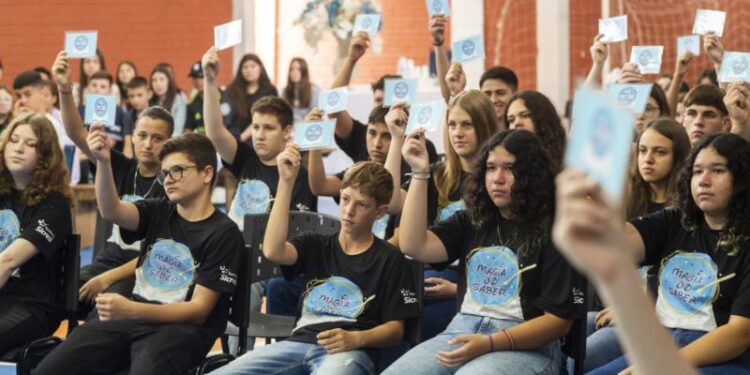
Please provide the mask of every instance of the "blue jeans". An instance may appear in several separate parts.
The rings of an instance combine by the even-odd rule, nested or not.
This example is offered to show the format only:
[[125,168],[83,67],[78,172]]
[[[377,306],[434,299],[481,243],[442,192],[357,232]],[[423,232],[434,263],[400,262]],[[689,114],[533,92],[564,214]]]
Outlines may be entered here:
[[266,375],[270,374],[297,375],[316,374],[325,375],[329,374],[336,375],[376,375],[374,364],[365,351],[357,350],[329,355],[322,346],[286,340],[260,347],[241,356],[225,366],[213,371],[210,375]]
[[[457,310],[457,297],[446,299],[432,300],[425,299],[421,319],[421,332],[422,340],[427,340],[432,338],[444,331],[456,314]],[[458,283],[458,272],[450,267],[440,271],[428,268],[424,272],[424,278],[434,277],[444,279],[454,283]]]
[[[737,374],[746,374],[750,372],[750,352],[747,351],[739,357],[731,361],[716,365],[703,366],[699,368],[699,372],[704,375]],[[673,329],[671,333],[673,341],[681,348],[691,343],[707,333],[702,331],[678,329]],[[622,356],[588,373],[593,375],[616,374],[630,366],[626,356]]]
[[420,344],[408,352],[381,374],[388,375],[425,375],[450,374],[485,375],[559,374],[561,367],[561,354],[558,340],[534,350],[514,351],[498,351],[482,355],[458,367],[450,368],[442,366],[435,358],[437,352],[454,350],[460,347],[459,345],[449,345],[448,341],[456,337],[469,334],[488,334],[496,332],[501,329],[515,326],[517,322],[458,313],[448,326],[445,331],[433,338]]
[[[586,352],[584,363],[584,372],[589,372],[608,363],[624,354],[618,339],[614,326],[607,326],[596,329],[595,322],[596,311],[590,311],[587,317],[587,329]],[[574,365],[574,361],[568,358],[568,372],[573,375]]]

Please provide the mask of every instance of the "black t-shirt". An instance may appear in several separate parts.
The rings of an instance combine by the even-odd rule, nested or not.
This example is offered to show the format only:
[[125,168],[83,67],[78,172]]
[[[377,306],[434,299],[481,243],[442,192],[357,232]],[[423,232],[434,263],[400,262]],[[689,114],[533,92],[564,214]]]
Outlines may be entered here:
[[[142,177],[138,171],[138,161],[134,159],[129,159],[116,150],[112,150],[110,159],[116,190],[121,200],[132,202],[148,198],[163,198],[167,195],[155,176],[149,177]],[[123,252],[123,250],[134,252],[140,250],[140,243],[128,244],[122,240],[119,229],[116,225],[108,225],[105,231],[106,242],[105,247],[97,252],[96,261],[115,266],[123,264],[133,259],[137,254]],[[92,173],[96,174],[96,163],[90,163]]]
[[341,328],[351,331],[367,330],[392,320],[403,320],[419,315],[416,279],[422,275],[414,275],[414,269],[400,251],[383,240],[375,238],[369,249],[357,255],[347,255],[340,246],[337,234],[326,236],[308,232],[294,237],[289,241],[297,250],[297,260],[294,265],[281,267],[283,274],[289,281],[302,274],[308,283],[298,306],[298,320],[291,341],[315,343],[317,333],[334,328]]
[[[125,133],[125,112],[121,108],[117,107],[115,115],[115,124],[112,126],[105,126],[104,130],[108,136],[116,141],[115,149],[122,152],[123,150],[123,139],[124,135],[130,133]],[[82,119],[86,118],[85,117],[85,105],[79,105],[79,113]],[[92,124],[85,124],[86,128]]]
[[[473,225],[467,212],[461,211],[428,229],[441,240],[448,254],[448,261],[434,266],[438,268],[459,260],[458,298],[462,313],[510,320],[527,321],[548,312],[565,319],[573,319],[585,315],[584,294],[580,277],[553,246],[548,239],[535,238],[525,242],[520,241],[517,234],[521,229],[513,222],[500,218],[500,226],[486,224],[480,227]],[[520,281],[517,276],[521,270]]]
[[0,290],[0,300],[11,300],[28,303],[40,308],[49,315],[46,317],[40,316],[41,321],[45,322],[47,317],[52,318],[58,311],[56,296],[59,291],[58,282],[62,248],[66,239],[72,232],[72,219],[69,201],[58,193],[52,193],[36,206],[28,206],[20,201],[20,192],[12,189],[10,195],[0,197],[0,253],[17,239],[21,238],[33,244],[39,252],[14,271],[8,281]]
[[[237,150],[233,165],[222,160],[225,167],[237,177],[239,182],[228,215],[242,229],[244,225],[244,215],[252,213],[264,213],[270,211],[273,197],[275,197],[279,179],[278,166],[268,166],[262,163],[252,146],[241,142],[237,142]],[[317,197],[310,192],[306,168],[301,167],[294,184],[290,209],[302,211],[317,211]]]
[[[354,163],[361,161],[366,161],[370,160],[366,145],[367,131],[367,125],[352,118],[353,123],[352,130],[349,137],[345,140],[335,135],[335,140],[338,147],[348,155],[352,159]],[[430,164],[434,163],[438,161],[437,151],[431,141],[427,140],[426,145]],[[401,171],[403,180],[405,174],[411,172],[409,165],[402,159]]]
[[[659,283],[657,302],[657,314],[666,327],[709,331],[716,327],[727,323],[730,315],[750,317],[750,242],[746,239],[739,239],[735,250],[716,246],[721,231],[710,230],[704,222],[699,223],[695,229],[687,230],[681,225],[681,213],[675,209],[667,209],[640,217],[631,221],[642,237],[645,248],[645,265],[651,265],[658,269]],[[733,278],[717,283],[717,279],[730,275],[734,274]]]
[[[199,134],[205,134],[203,110],[203,92],[198,92],[193,97],[187,107],[187,112],[185,129],[189,129]],[[232,102],[223,91],[220,90],[220,107],[223,123],[232,134],[238,139],[240,135],[239,129],[236,125],[236,118],[237,113]]]
[[196,283],[222,294],[203,325],[211,334],[218,335],[225,330],[227,320],[229,315],[230,297],[236,287],[240,255],[244,248],[242,234],[234,223],[223,213],[216,209],[210,217],[200,221],[191,222],[184,219],[178,214],[176,205],[162,198],[141,200],[135,203],[139,213],[138,229],[134,232],[122,230],[123,239],[128,242],[142,240],[141,251],[136,272],[136,283],[133,293],[134,300],[163,304],[190,301]]

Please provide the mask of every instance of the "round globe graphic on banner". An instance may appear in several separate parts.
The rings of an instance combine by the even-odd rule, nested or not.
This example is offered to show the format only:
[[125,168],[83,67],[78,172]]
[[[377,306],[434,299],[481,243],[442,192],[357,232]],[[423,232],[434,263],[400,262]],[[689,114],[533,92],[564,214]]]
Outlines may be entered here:
[[95,102],[94,110],[96,115],[99,117],[102,117],[106,115],[108,109],[108,105],[106,100],[102,98],[98,98]]
[[88,38],[82,35],[80,35],[76,37],[74,41],[74,45],[75,49],[81,51],[85,50],[88,46]]
[[717,276],[718,268],[708,254],[698,253],[678,253],[670,258],[664,265],[659,275],[659,293],[675,310],[686,313],[692,313],[697,311],[711,303],[718,290]]
[[467,40],[462,44],[461,49],[464,55],[466,56],[470,56],[475,52],[476,48],[476,47],[475,43],[471,40]]
[[407,84],[403,82],[399,82],[395,84],[394,89],[394,94],[396,98],[401,99],[406,98],[409,93],[409,88]]
[[633,103],[636,99],[637,93],[635,89],[631,87],[626,87],[619,92],[617,96],[618,103],[622,105],[629,105]]
[[354,319],[359,315],[364,308],[364,301],[362,292],[358,286],[346,278],[337,276],[333,276],[310,289],[304,301],[304,307],[307,311],[317,315],[323,315],[336,316]]
[[148,284],[158,289],[166,290],[170,290],[188,287],[192,282],[195,276],[195,267],[193,258],[189,248],[184,244],[171,240],[159,240],[153,244],[146,257],[143,264],[143,274]]
[[305,131],[305,139],[309,142],[314,142],[319,140],[323,132],[322,128],[321,126],[316,124],[317,125],[312,125],[308,127]]
[[744,57],[740,57],[735,59],[732,63],[731,68],[732,68],[732,72],[736,74],[742,74],[748,67],[748,59]]
[[267,213],[270,206],[270,199],[271,195],[270,188],[263,182],[259,180],[245,180],[240,183],[237,189],[235,201],[235,204],[232,205],[232,209],[238,217],[242,217],[247,214]]
[[480,249],[473,253],[466,266],[468,288],[473,300],[483,305],[494,306],[501,306],[506,304],[518,295],[520,288],[520,278],[518,274],[518,263],[516,254],[508,248],[503,246],[493,246]]

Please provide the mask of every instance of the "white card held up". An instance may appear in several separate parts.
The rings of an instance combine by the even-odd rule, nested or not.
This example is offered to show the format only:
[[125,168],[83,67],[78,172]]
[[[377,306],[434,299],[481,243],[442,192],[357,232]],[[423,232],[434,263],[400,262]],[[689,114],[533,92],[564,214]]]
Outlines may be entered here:
[[238,45],[242,42],[242,20],[237,20],[214,27],[214,45],[217,50],[220,50],[232,47]]
[[294,125],[294,141],[302,151],[320,149],[335,148],[334,143],[335,120],[326,120],[328,121],[301,122]]
[[403,102],[408,104],[412,104],[416,102],[417,86],[417,79],[385,79],[384,96],[384,106],[390,106],[396,103]]
[[69,31],[65,33],[65,51],[68,58],[81,58],[92,57],[96,55],[98,35],[98,31]]
[[346,110],[348,105],[348,92],[346,86],[334,89],[320,92],[318,100],[319,106],[326,114],[337,113]]
[[446,111],[446,103],[442,100],[418,104],[411,106],[407,125],[405,130],[407,135],[413,132],[418,128],[423,128],[427,131],[433,131],[438,129],[445,119]]
[[356,17],[354,26],[352,32],[353,35],[355,35],[360,31],[364,31],[368,34],[372,36],[378,34],[380,27],[381,15],[377,14],[361,14]]
[[700,55],[701,46],[700,35],[688,35],[684,36],[678,37],[677,42],[677,56],[678,58],[684,55],[685,52],[691,52],[695,56]]
[[662,63],[663,46],[632,46],[631,53],[630,62],[638,65],[641,74],[658,74],[660,71],[661,61]]
[[722,36],[726,18],[726,12],[713,10],[697,9],[695,21],[693,29],[693,34],[697,34],[704,35],[709,32],[713,32],[720,37]]
[[641,83],[637,84],[612,84],[608,86],[607,91],[614,100],[620,105],[630,109],[637,114],[640,114],[644,112],[653,84],[649,83]]
[[453,42],[453,60],[461,64],[474,60],[485,58],[484,43],[482,35],[476,35],[471,37]]
[[90,124],[99,123],[109,127],[115,126],[116,110],[117,109],[115,96],[109,95],[100,95],[86,94],[84,124]]
[[735,52],[725,51],[723,61],[718,76],[718,81],[731,83],[737,81],[750,82],[750,53],[744,52]]
[[634,132],[634,115],[631,111],[617,105],[606,93],[585,89],[578,89],[574,97],[574,108],[571,140],[566,148],[565,164],[582,170],[599,183],[610,198],[619,201],[622,197],[630,156],[631,148]]
[[603,19],[599,19],[599,34],[603,35],[600,41],[607,43],[627,40],[628,36],[628,32],[627,15],[620,16]]
[[438,14],[446,16],[450,16],[450,10],[448,0],[425,0],[429,16],[438,15]]

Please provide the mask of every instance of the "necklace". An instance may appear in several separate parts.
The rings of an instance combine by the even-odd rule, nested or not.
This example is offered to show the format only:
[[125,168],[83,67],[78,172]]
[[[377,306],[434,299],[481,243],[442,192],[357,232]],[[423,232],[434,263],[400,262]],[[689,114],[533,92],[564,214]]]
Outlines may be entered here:
[[[138,171],[138,167],[135,168],[133,187],[133,195],[137,196],[137,187]],[[154,177],[154,180],[148,190],[142,198],[147,198],[152,191],[154,187],[158,182],[158,178]]]

